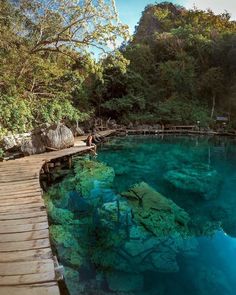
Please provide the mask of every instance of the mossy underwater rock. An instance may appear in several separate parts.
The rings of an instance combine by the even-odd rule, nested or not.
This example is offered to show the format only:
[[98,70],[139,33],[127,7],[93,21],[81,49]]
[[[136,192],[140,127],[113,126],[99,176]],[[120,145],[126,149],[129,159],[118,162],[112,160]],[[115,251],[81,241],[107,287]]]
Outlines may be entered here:
[[133,211],[134,219],[148,231],[152,233],[157,236],[161,236],[178,232],[182,232],[183,233],[187,232],[187,226],[190,219],[188,213],[178,206],[171,200],[165,197],[151,187],[145,182],[140,183],[135,185],[127,192],[122,193],[122,196],[126,197]]
[[80,291],[79,276],[79,272],[72,268],[68,267],[64,267],[64,273],[65,281],[70,293],[70,295],[78,295]]
[[177,188],[190,192],[196,193],[202,195],[204,199],[208,200],[210,199],[217,198],[221,184],[221,180],[219,175],[216,170],[211,169],[208,165],[202,164],[203,165],[192,166],[188,166],[168,171],[164,176],[165,180],[167,181]]
[[76,191],[78,191],[84,198],[88,198],[92,196],[92,192],[95,187],[99,184],[99,188],[109,188],[112,186],[115,175],[113,168],[106,166],[105,164],[94,161],[88,160],[81,160],[83,161],[78,161],[75,166],[75,170],[76,176],[75,175],[76,185]]
[[49,229],[50,235],[50,237],[54,246],[55,246],[58,251],[60,260],[67,265],[71,266],[78,267],[82,265],[84,260],[82,255],[83,251],[79,245],[78,240],[73,234],[74,231],[74,227],[69,225],[68,226],[64,225],[51,225]]
[[179,271],[179,267],[176,258],[179,251],[188,255],[194,253],[198,244],[195,239],[189,236],[188,223],[190,219],[187,213],[172,201],[166,198],[157,192],[147,184],[143,182],[132,187],[129,191],[122,194],[126,199],[114,202],[107,203],[102,206],[99,212],[103,223],[112,231],[112,236],[108,233],[109,237],[114,241],[119,237],[124,236],[117,245],[106,249],[106,255],[102,257],[102,252],[97,255],[100,260],[96,259],[99,264],[104,267],[122,273],[141,273],[146,271],[175,272]]
[[54,205],[49,196],[44,196],[44,200],[46,205],[47,211],[50,221],[54,224],[62,224],[60,225],[68,224],[72,224],[73,222],[74,214],[70,211],[66,209],[59,208]]

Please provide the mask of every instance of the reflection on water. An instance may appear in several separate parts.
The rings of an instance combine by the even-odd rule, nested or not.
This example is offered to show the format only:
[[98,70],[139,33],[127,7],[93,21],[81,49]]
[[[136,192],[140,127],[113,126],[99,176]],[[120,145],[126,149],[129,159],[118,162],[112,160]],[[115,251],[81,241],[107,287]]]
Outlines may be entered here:
[[236,294],[236,200],[236,140],[225,138],[189,137],[174,136],[154,137],[132,136],[112,139],[101,147],[97,161],[80,160],[75,166],[75,171],[60,184],[52,188],[46,198],[50,217],[52,224],[50,228],[51,236],[59,257],[65,267],[66,281],[71,294],[104,294],[177,295],[181,294],[200,295],[231,295]]

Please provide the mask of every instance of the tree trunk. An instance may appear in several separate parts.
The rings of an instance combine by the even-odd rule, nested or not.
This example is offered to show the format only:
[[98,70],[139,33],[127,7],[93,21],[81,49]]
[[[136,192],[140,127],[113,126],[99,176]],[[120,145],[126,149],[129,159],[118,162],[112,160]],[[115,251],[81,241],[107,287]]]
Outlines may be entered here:
[[214,114],[216,101],[216,95],[214,94],[212,98],[212,106],[211,115],[211,119],[212,119]]

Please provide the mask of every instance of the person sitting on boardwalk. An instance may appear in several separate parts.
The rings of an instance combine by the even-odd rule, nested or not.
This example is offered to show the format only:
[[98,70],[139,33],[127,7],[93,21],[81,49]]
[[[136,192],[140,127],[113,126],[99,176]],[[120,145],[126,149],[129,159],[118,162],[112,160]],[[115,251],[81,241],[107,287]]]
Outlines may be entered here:
[[96,150],[97,152],[97,147],[95,143],[94,142],[94,135],[90,133],[87,138],[86,141],[86,145],[89,146],[93,146],[94,148],[94,155],[98,155],[97,154]]

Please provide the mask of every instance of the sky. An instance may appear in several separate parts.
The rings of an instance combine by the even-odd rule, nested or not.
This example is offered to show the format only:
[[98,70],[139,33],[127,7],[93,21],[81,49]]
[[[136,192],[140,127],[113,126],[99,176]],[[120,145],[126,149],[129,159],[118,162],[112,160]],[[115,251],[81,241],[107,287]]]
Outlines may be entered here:
[[[135,26],[139,20],[141,16],[141,14],[147,4],[154,4],[157,2],[161,2],[163,1],[149,0],[116,0],[116,4],[117,8],[121,21],[129,25],[131,33],[133,33]],[[171,1],[184,6],[187,8],[192,8],[195,6],[198,8],[206,10],[206,9],[211,8],[214,12],[219,13],[225,12],[226,9],[232,16],[232,19],[236,19],[236,0],[181,0]]]

